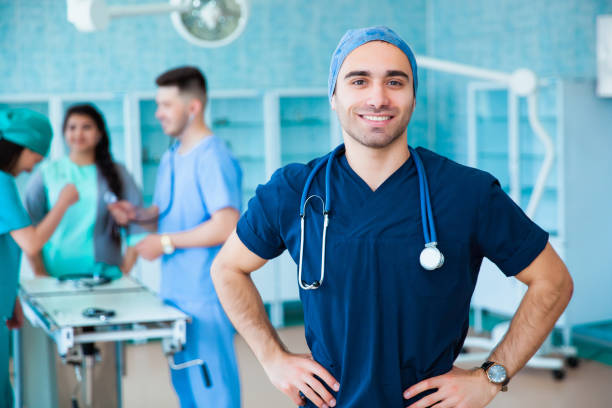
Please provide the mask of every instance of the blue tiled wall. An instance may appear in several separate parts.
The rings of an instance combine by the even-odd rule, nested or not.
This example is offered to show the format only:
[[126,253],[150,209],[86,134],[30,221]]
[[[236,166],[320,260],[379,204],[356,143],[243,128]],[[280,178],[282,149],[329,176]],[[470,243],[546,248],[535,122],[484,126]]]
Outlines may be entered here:
[[428,30],[432,30],[434,47],[428,51],[434,56],[493,69],[513,70],[525,66],[529,67],[542,76],[554,76],[570,78],[593,78],[596,73],[595,49],[596,45],[595,21],[597,15],[612,13],[612,2],[608,0],[506,0],[502,1],[472,0],[459,2],[452,0],[435,0],[429,3],[429,12],[433,14]]
[[[425,52],[425,0],[411,1],[388,1],[312,0],[308,1],[282,0],[251,0],[251,15],[243,35],[227,47],[205,49],[189,44],[174,29],[168,16],[131,17],[113,21],[106,31],[94,33],[79,33],[66,19],[66,0],[0,0],[0,93],[64,92],[149,90],[154,88],[154,79],[161,72],[176,65],[193,64],[200,66],[208,76],[212,89],[264,89],[272,87],[325,87],[330,56],[337,42],[347,28],[385,23],[410,40],[417,52]],[[161,2],[165,0],[108,0],[108,4]]]
[[[188,63],[201,66],[207,74],[214,89],[289,87],[325,87],[329,58],[338,39],[348,27],[386,23],[404,36],[419,53],[490,68],[510,71],[521,66],[531,67],[542,76],[595,77],[595,16],[612,12],[612,2],[608,0],[505,0],[501,1],[473,0],[459,2],[452,0],[387,0],[374,2],[362,0],[313,0],[306,2],[279,0],[251,0],[251,14],[246,30],[240,38],[228,46],[215,49],[204,49],[189,44],[178,35],[167,16],[134,17],[114,20],[106,31],[94,33],[79,33],[66,19],[66,2],[62,0],[0,0],[0,93],[150,90],[156,75],[169,67]],[[108,0],[110,4],[159,2],[161,0]]]
[[[510,72],[520,67],[531,68],[539,77],[573,78],[596,78],[596,37],[595,24],[597,14],[612,14],[612,1],[608,0],[506,0],[502,1],[472,0],[459,2],[452,0],[432,0],[427,3],[427,53],[434,57],[501,71]],[[430,76],[432,103],[435,147],[439,151],[461,161],[466,158],[466,87],[468,79],[437,73]],[[555,108],[549,101],[540,101],[540,109]]]
[[[200,66],[208,76],[211,89],[265,89],[289,87],[326,87],[329,58],[338,40],[347,28],[375,24],[387,24],[407,39],[417,53],[508,72],[520,67],[529,67],[542,77],[595,78],[595,19],[598,14],[612,13],[612,0],[502,0],[498,1],[478,0],[383,0],[375,2],[363,0],[312,0],[307,2],[292,0],[252,0],[250,18],[244,33],[231,45],[214,49],[199,48],[183,40],[173,27],[168,16],[133,17],[114,20],[106,31],[80,34],[66,19],[66,2],[62,0],[0,0],[0,94],[61,92],[86,92],[152,90],[154,78],[161,72],[173,66],[188,64]],[[422,70],[417,106],[410,128],[410,143],[417,145],[425,145],[462,162],[466,160],[466,92],[468,79]],[[164,0],[107,0],[111,4],[158,2]],[[544,101],[543,108],[551,105]]]

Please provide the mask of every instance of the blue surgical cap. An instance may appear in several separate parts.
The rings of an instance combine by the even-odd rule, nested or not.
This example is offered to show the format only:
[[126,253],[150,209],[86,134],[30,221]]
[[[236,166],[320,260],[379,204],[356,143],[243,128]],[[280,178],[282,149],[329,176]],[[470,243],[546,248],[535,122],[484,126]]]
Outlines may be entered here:
[[345,59],[354,49],[366,43],[373,41],[383,41],[391,44],[395,46],[405,53],[410,63],[413,77],[413,86],[415,97],[418,85],[417,66],[415,57],[411,49],[396,33],[386,26],[376,26],[350,30],[344,34],[333,54],[331,62],[328,83],[328,94],[330,102],[334,93],[338,74]]
[[23,108],[17,109],[0,110],[0,138],[2,138],[29,149],[46,157],[50,147],[52,136],[52,128],[46,116],[32,110]]

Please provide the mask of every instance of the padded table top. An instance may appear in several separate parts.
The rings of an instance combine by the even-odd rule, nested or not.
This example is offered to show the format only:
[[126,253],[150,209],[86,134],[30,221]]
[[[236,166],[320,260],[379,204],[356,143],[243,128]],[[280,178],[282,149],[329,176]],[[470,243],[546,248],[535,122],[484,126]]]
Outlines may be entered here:
[[[70,281],[61,282],[54,278],[43,277],[21,282],[22,299],[30,307],[36,311],[38,316],[52,325],[60,327],[82,327],[144,323],[164,322],[185,319],[189,316],[174,307],[166,304],[153,293],[136,281],[128,277],[123,277],[104,285],[91,287],[81,287]],[[83,316],[83,311],[89,307],[115,311],[115,316],[104,319],[87,317]]]

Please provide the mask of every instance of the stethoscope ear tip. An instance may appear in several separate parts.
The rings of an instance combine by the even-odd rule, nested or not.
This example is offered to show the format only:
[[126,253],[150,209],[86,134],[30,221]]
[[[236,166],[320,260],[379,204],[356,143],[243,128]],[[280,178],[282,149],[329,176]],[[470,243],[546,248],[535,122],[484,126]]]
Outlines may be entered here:
[[317,289],[321,286],[322,282],[320,281],[316,281],[310,284],[303,280],[301,280],[301,286],[304,290],[308,290]]

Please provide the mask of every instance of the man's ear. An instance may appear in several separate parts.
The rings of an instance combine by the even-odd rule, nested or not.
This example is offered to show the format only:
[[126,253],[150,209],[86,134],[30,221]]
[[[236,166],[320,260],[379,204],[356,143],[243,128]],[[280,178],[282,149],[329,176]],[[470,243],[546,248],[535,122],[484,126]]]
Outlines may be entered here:
[[203,113],[204,111],[204,107],[203,102],[196,98],[193,98],[190,102],[188,107],[188,111],[190,115],[196,116],[197,115],[201,112]]
[[332,93],[331,103],[330,101],[331,107],[331,109],[335,111],[336,110],[335,93],[335,91],[333,95]]

